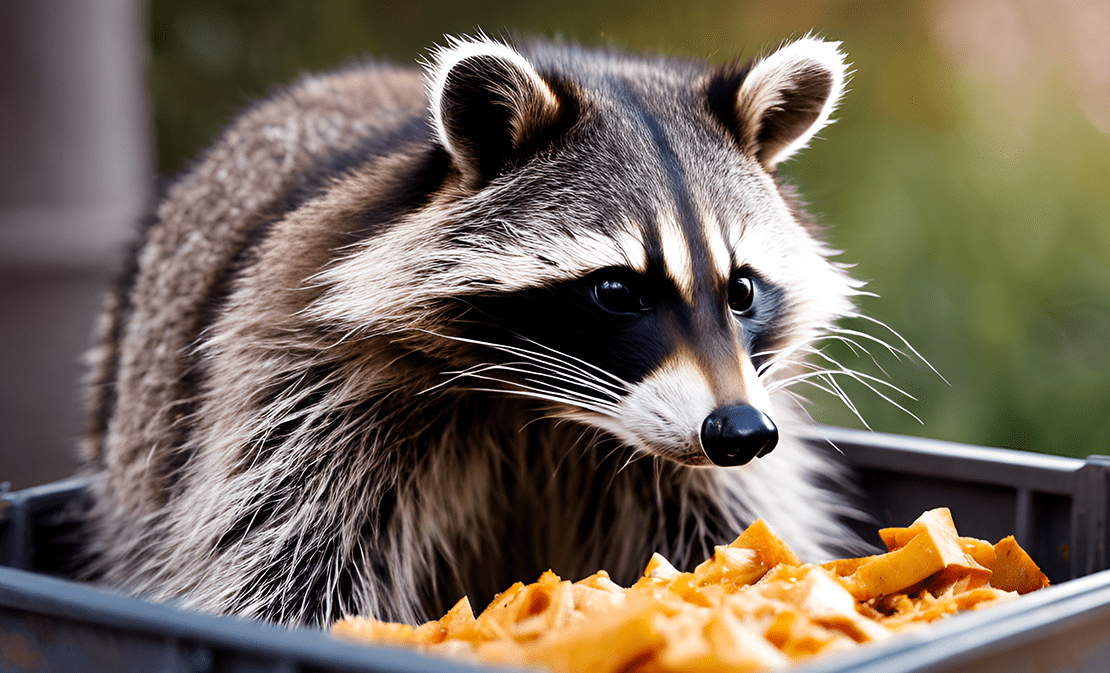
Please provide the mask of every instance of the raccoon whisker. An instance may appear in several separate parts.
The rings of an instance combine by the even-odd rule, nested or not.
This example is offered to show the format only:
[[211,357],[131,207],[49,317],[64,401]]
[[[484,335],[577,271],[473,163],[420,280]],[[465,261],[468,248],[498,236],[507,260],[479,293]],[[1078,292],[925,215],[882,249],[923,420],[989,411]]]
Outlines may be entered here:
[[626,391],[629,385],[627,381],[592,363],[559,351],[544,344],[535,341],[526,337],[516,335],[525,342],[533,344],[550,352],[561,358],[568,358],[574,362],[589,368],[607,377],[620,386],[617,390]]
[[833,361],[840,368],[832,373],[848,375],[881,396],[887,399],[881,392],[872,386],[869,382],[882,386],[914,402],[919,401],[916,397],[908,392],[889,381],[885,379],[844,367]]
[[830,334],[820,338],[831,337],[837,335],[849,335],[861,338],[882,346],[896,358],[900,360],[903,358],[912,359],[911,354],[893,346],[884,340],[868,333],[839,326],[835,326],[830,329]]
[[800,382],[814,387],[839,399],[860,421],[868,430],[872,429],[844,391],[831,377],[821,377],[831,385],[825,386],[811,379],[805,379]]
[[886,330],[898,339],[918,360],[924,364],[948,385],[951,385],[928,360],[921,355],[903,336],[891,327],[882,321],[864,314],[858,314],[857,317],[879,326]]
[[[882,393],[876,388],[849,372],[841,372],[847,374],[859,382],[880,397],[889,403],[908,415],[920,424],[924,425],[922,419],[902,405],[890,397]],[[907,395],[911,399],[916,399],[911,396]],[[896,388],[899,392],[906,393]]]
[[[589,363],[538,343],[526,338],[516,335],[524,341],[535,344],[555,354],[549,355],[518,347],[492,342],[436,333],[425,330],[419,330],[440,338],[489,347],[504,352],[531,359],[542,364],[553,365],[571,373],[587,377],[602,386],[611,386],[613,399],[619,399],[619,393],[627,391],[628,386],[627,382],[604,370]],[[575,365],[575,362],[585,365],[611,378],[620,385],[616,386]]]
[[[517,369],[510,369],[520,373],[531,374],[534,376],[538,376],[551,378],[558,382],[571,383],[599,392],[615,402],[619,402],[622,398],[610,389],[593,382],[598,379],[585,379],[575,376],[564,376],[537,370]],[[529,363],[516,363],[511,366],[525,366]]]
[[[811,351],[804,345],[800,345],[777,359],[771,365],[779,367],[782,372],[789,374],[793,368],[799,367],[811,369],[815,366],[804,357]],[[774,386],[783,379],[777,378],[780,374],[779,371],[770,371],[769,368],[764,368],[760,374],[766,381],[765,385],[769,387]]]
[[847,345],[855,357],[860,357],[862,353],[869,355],[874,363],[875,359],[867,349],[857,342],[850,338],[839,334],[826,334],[814,339],[812,343],[830,339],[838,341]]
[[[854,296],[880,298],[879,294],[867,290],[863,290],[862,287],[866,285],[866,282],[859,282],[850,293]],[[854,264],[846,264],[843,268],[851,268],[857,266]]]
[[919,422],[923,423],[921,419],[901,404],[882,392],[872,383],[886,387],[911,400],[917,401],[914,396],[886,380],[845,367],[819,349],[810,348],[808,351],[834,365],[835,369],[824,367],[807,362],[801,362],[800,365],[813,370],[775,382],[774,386],[769,388],[769,392],[777,391],[791,384],[815,378],[822,378],[832,383],[834,376],[846,376],[858,382],[887,402],[894,406]]
[[[628,386],[627,382],[601,368],[583,360],[576,358],[517,334],[513,335],[527,343],[533,344],[550,352],[551,356],[539,352],[503,344],[488,342],[477,342],[502,351],[533,358],[541,362],[553,363],[570,372],[588,377],[603,386],[612,386],[611,390],[615,390],[612,396],[616,399],[620,398],[617,393],[626,391]],[[619,387],[578,366],[578,364],[584,365],[613,379]]]
[[749,357],[753,359],[760,357],[769,356],[789,352],[797,348],[797,345],[774,349],[769,349],[752,353]]
[[[773,350],[769,350],[752,353],[749,357],[754,360],[754,359],[771,355],[778,353],[782,353],[786,351],[786,349],[775,349]],[[757,374],[759,375],[773,364],[773,363],[770,359],[757,368]]]
[[[796,394],[787,392],[788,394],[799,408],[801,412],[809,416],[812,422],[812,417],[803,402],[808,402],[808,400]],[[821,433],[821,439],[833,450],[842,456],[844,455],[843,451],[839,447],[839,446],[823,433]]]
[[522,432],[532,425],[540,422],[541,421],[550,421],[554,422],[556,427],[570,421],[571,419],[553,412],[551,413],[544,413],[538,414],[533,418],[527,421],[520,429]]
[[774,369],[796,361],[791,356],[791,354],[785,354],[779,358],[773,358],[759,367],[756,371],[758,378],[770,380],[776,373]]
[[[776,378],[777,372],[764,378],[764,386],[768,393],[772,393],[785,388],[789,384],[785,379],[790,377],[783,378]],[[805,366],[807,364],[803,361],[793,360],[787,360],[782,363],[791,367]],[[789,369],[785,369],[784,372],[793,371]]]
[[639,451],[630,451],[628,457],[622,465],[616,470],[615,474],[619,474],[625,470],[630,465],[634,462],[646,457],[646,454]]
[[[770,394],[784,392],[799,399],[803,399],[796,392],[791,390],[788,386],[798,383],[804,383],[840,399],[863,423],[867,425],[846,393],[831,376],[835,372],[808,362],[802,361],[796,363],[814,371],[776,383],[775,387],[767,389]],[[820,384],[812,379],[817,378],[828,382],[831,387]],[[811,400],[805,400],[808,404]]]
[[[460,379],[491,371],[500,370],[516,371],[526,373],[535,373],[533,370],[519,369],[521,367],[526,367],[531,363],[525,362],[512,362],[502,364],[486,363],[478,364],[464,370],[457,370],[440,372],[442,375],[451,377],[439,383],[419,391],[418,396],[447,386]],[[553,376],[551,377],[561,380]]]
[[878,366],[878,363],[870,350],[855,340],[837,333],[831,333],[817,336],[809,343],[812,345],[822,341],[831,340],[838,341],[845,344],[851,351],[854,356],[858,358],[865,354]]
[[422,395],[436,390],[445,387],[458,380],[475,374],[493,370],[506,366],[519,365],[524,365],[528,363],[509,363],[506,365],[483,363],[484,364],[475,365],[467,369],[441,372],[442,375],[451,377],[439,383],[419,391],[417,394]]
[[764,376],[772,367],[791,364],[805,366],[809,365],[804,358],[795,358],[796,355],[817,352],[812,343],[822,339],[835,338],[830,335],[821,335],[810,341],[786,346],[782,348],[765,350],[754,353],[749,357],[754,358],[772,356],[757,369],[757,376]]
[[[635,454],[637,449],[618,440],[613,442],[611,447],[604,454],[602,461],[609,461],[614,455],[623,450],[629,451],[630,453]],[[616,475],[615,474],[610,477],[610,486],[611,484]],[[626,460],[625,467],[628,464]]]
[[886,387],[900,394],[913,401],[918,401],[915,397],[892,383],[884,379],[850,369],[846,367],[820,350],[816,349],[812,352],[819,357],[834,365],[837,369],[830,370],[811,363],[808,364],[816,369],[822,369],[830,373],[845,374],[854,378],[864,385],[868,385],[864,379]]
[[583,457],[587,455],[587,449],[592,449],[598,446],[600,442],[599,438],[604,432],[601,428],[590,426],[585,426],[583,430],[579,441],[585,440],[586,435],[590,434],[589,440],[582,444],[582,449],[579,454],[579,461]]
[[567,404],[596,412],[608,416],[616,416],[617,407],[595,399],[585,398],[571,391],[548,385],[546,389],[529,386],[519,382],[487,376],[477,375],[470,375],[471,378],[498,383],[513,387],[515,389],[492,389],[470,388],[471,391],[505,393],[532,397],[539,399]]
[[787,389],[782,391],[799,409],[799,411],[803,413],[812,420],[812,416],[810,414],[807,406],[812,404],[811,400],[794,390]]
[[831,372],[828,369],[819,367],[812,367],[813,370],[792,376],[785,379],[775,381],[773,386],[768,386],[768,393],[774,393],[787,388],[795,383],[822,376]]
[[836,392],[838,396],[859,419],[868,430],[872,430],[871,426],[868,424],[854,403],[840,385],[839,383],[831,373],[827,373],[823,378]]
[[[620,398],[608,391],[593,385],[589,382],[576,379],[570,379],[545,372],[505,365],[498,365],[491,368],[525,374],[525,381],[537,385],[544,386],[570,394],[576,394],[572,391],[543,379],[553,379],[555,383],[573,384],[599,391],[607,396],[614,402],[619,402]],[[607,400],[596,398],[577,392],[578,396],[595,400],[599,403],[612,404]]]
[[[614,412],[603,409],[594,407],[586,403],[569,399],[565,399],[558,396],[538,391],[533,391],[526,389],[519,390],[491,388],[480,388],[479,387],[466,389],[475,392],[484,392],[511,395],[572,406],[588,410],[606,416],[614,416]],[[487,379],[496,382],[503,382],[496,379]]]
[[860,357],[860,351],[868,356],[875,366],[885,375],[889,377],[889,374],[883,366],[879,363],[877,359],[870,350],[855,340],[851,338],[838,333],[822,335],[813,341],[815,342],[825,340],[835,340],[845,344],[851,349],[856,357]]
[[778,349],[771,349],[752,354],[752,358],[769,355],[776,356],[771,358],[757,369],[757,376],[761,377],[773,367],[791,362],[801,362],[801,360],[792,360],[793,355],[806,347],[808,344],[802,343]]
[[[619,402],[620,398],[611,392],[592,383],[575,378],[571,379],[546,372],[528,368],[528,363],[510,363],[506,364],[495,364],[479,365],[460,372],[447,372],[456,375],[447,381],[421,392],[430,391],[456,380],[467,377],[478,378],[477,374],[493,371],[508,371],[527,375],[525,381],[554,390],[569,394],[575,394],[580,398],[608,404],[608,400],[604,400],[577,393],[562,387],[554,385],[550,382],[542,379],[551,379],[558,383],[566,383],[578,385],[588,389],[595,390],[607,396],[614,402]],[[538,379],[529,377],[543,377]]]
[[[556,363],[599,381],[596,374],[581,368],[585,367],[607,377],[617,384],[616,391],[621,392],[626,391],[629,385],[627,381],[594,364],[563,352],[524,336],[515,332],[509,332],[512,336],[524,342],[548,351],[551,355],[545,355],[537,351],[493,342],[489,342],[445,335],[438,335],[446,338],[469,342],[528,357],[542,358]],[[613,385],[605,381],[604,385]]]
[[[811,379],[818,378],[830,380],[835,376],[847,376],[858,382],[889,403],[921,423],[921,419],[889,396],[883,393],[863,378],[875,378],[849,370],[818,369],[818,370],[798,375],[782,381],[780,387],[775,389],[776,391],[785,386],[800,382],[807,382]],[[879,383],[889,386],[895,390],[911,399],[915,399],[911,395],[880,379],[874,379]]]
[[542,392],[545,388],[553,394],[561,394],[568,402],[572,401],[576,406],[600,413],[605,410],[606,415],[615,417],[618,412],[618,406],[602,400],[577,393],[575,391],[566,389],[533,379],[526,379],[526,383],[537,384],[533,386],[526,386],[508,381],[503,381],[524,390],[534,390]]
[[[551,378],[560,383],[579,385],[586,388],[597,389],[587,382],[574,380],[569,380],[565,379],[541,372],[535,372],[532,376]],[[620,402],[620,398],[604,390],[596,389],[600,392],[605,393],[609,399],[597,398],[582,394],[581,395],[589,399],[594,399],[599,403],[604,403],[612,406],[614,410],[618,407],[613,403]],[[567,390],[558,386],[554,386],[540,378],[525,377],[526,382],[542,385],[546,385],[554,389]],[[530,373],[523,370],[520,370],[524,373]]]
[[624,461],[610,476],[609,484],[611,488],[618,475],[634,462],[646,458],[655,457],[651,453],[617,440],[610,449],[606,451],[603,460],[607,461],[623,450],[627,452],[627,456]]
[[[840,368],[835,370],[825,369],[820,372],[829,376],[840,375],[847,376],[858,382],[887,402],[894,406],[922,424],[924,423],[918,416],[871,384],[870,382],[884,386],[913,401],[917,401],[916,397],[888,381],[860,372],[846,368],[822,353],[817,353]],[[811,372],[810,376],[815,375]]]

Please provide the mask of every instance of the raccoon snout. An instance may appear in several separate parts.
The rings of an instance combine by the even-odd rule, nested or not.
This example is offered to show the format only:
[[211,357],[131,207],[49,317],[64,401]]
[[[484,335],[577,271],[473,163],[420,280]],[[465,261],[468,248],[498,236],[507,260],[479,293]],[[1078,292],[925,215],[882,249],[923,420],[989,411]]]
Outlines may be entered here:
[[742,465],[773,450],[778,440],[778,432],[776,426],[766,414],[747,404],[738,404],[718,408],[707,416],[702,425],[701,432],[701,444],[706,455],[715,465],[726,467]]

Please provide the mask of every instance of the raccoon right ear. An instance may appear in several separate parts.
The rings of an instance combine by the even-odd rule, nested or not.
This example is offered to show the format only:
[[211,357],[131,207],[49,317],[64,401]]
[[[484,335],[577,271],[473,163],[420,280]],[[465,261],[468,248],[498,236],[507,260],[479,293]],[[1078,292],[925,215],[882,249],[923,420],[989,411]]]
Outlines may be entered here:
[[552,89],[523,56],[505,44],[484,39],[449,39],[449,46],[437,50],[427,72],[428,94],[435,133],[471,187],[480,187],[496,177],[507,163],[520,156],[543,133],[554,126],[560,117],[560,103]]
[[847,67],[838,42],[828,42],[807,36],[785,46],[750,66],[733,94],[731,116],[734,120],[733,129],[743,149],[755,157],[769,170],[805,147],[811,138],[830,122],[829,118],[843,93]]

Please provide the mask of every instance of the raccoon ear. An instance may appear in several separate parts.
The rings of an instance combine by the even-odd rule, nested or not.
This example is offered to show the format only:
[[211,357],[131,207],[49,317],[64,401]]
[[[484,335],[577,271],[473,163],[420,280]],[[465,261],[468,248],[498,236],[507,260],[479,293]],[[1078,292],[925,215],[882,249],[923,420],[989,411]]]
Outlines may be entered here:
[[847,68],[839,43],[806,37],[787,45],[751,66],[735,94],[734,109],[737,135],[744,150],[752,154],[769,170],[806,146],[810,139],[826,125],[843,92]]
[[470,184],[477,187],[495,178],[507,162],[517,157],[538,137],[558,121],[560,114],[560,104],[552,89],[524,57],[508,46],[488,39],[472,40],[451,39],[447,47],[437,50],[427,72],[428,94],[435,134]]

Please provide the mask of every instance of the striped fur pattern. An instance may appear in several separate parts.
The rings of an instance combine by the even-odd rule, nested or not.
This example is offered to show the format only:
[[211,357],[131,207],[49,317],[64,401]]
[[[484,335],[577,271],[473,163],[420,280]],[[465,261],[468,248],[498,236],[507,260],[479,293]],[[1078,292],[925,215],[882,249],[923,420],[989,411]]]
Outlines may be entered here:
[[[632,582],[653,550],[687,567],[760,515],[810,559],[849,541],[838,467],[790,437],[803,422],[787,385],[813,375],[804,358],[860,293],[774,170],[826,123],[843,87],[845,67],[837,45],[806,37],[753,64],[713,68],[695,60],[635,56],[550,43],[507,45],[480,38],[454,40],[434,53],[425,71],[369,63],[306,79],[249,108],[170,189],[136,245],[126,279],[109,299],[101,346],[93,352],[93,409],[86,450],[93,491],[88,576],[108,587],[190,608],[291,624],[322,624],[355,613],[414,623],[442,612],[465,593],[478,605],[515,580],[531,580],[548,567],[571,579],[606,567],[618,582]],[[740,400],[771,414],[783,435],[775,452],[736,469],[709,466],[697,437],[702,421],[715,407]],[[615,278],[649,303],[634,315],[606,310],[592,291]],[[738,272],[755,282],[755,304],[742,315],[729,309],[726,286]]]

